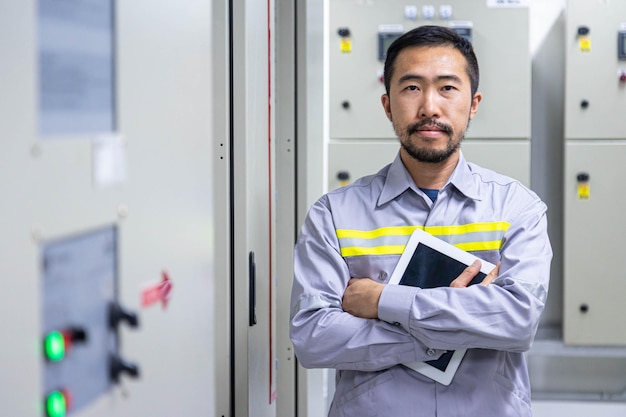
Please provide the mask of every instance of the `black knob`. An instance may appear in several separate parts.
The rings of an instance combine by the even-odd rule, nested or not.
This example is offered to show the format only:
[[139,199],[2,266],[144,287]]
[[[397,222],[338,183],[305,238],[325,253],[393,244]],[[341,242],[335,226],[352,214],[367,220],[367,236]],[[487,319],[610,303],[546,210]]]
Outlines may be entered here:
[[136,364],[125,361],[117,355],[111,355],[110,358],[109,368],[111,380],[117,383],[121,374],[123,373],[129,375],[130,377],[137,378],[139,377],[139,368]]
[[111,328],[116,328],[121,321],[125,321],[129,326],[134,328],[138,327],[139,323],[137,314],[124,309],[116,302],[111,302],[109,306],[109,324]]
[[577,181],[580,182],[585,182],[589,181],[590,177],[588,173],[579,173],[577,176]]
[[348,109],[350,108],[350,102],[347,100],[343,100],[341,104],[343,108],[347,110]]
[[350,36],[350,32],[349,28],[344,27],[340,27],[337,32],[339,36],[344,37],[348,37]]
[[68,329],[68,333],[71,338],[72,342],[85,342],[88,340],[87,333],[85,329],[80,327],[71,327]]
[[579,309],[582,314],[587,313],[589,311],[589,307],[588,305],[583,303],[583,304],[580,305]]
[[590,31],[589,27],[585,26],[579,26],[577,30],[578,35],[580,36],[584,36],[588,35]]
[[589,103],[590,104],[588,100],[584,99],[583,99],[580,104],[581,108],[585,109],[589,107]]
[[337,179],[340,181],[346,181],[350,179],[350,175],[349,172],[345,171],[339,171],[337,174]]

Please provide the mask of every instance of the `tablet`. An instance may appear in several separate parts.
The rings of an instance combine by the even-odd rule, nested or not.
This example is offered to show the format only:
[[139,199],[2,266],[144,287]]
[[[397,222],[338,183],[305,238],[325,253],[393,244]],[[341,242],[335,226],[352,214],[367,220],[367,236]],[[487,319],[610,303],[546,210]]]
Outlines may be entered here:
[[[390,278],[389,284],[409,285],[424,288],[446,287],[463,272],[463,270],[477,259],[481,260],[481,270],[469,285],[480,283],[494,267],[496,266],[456,247],[417,228],[412,234]],[[467,349],[458,349],[453,351],[447,351],[437,360],[422,362],[407,363],[402,364],[444,385],[449,385]]]

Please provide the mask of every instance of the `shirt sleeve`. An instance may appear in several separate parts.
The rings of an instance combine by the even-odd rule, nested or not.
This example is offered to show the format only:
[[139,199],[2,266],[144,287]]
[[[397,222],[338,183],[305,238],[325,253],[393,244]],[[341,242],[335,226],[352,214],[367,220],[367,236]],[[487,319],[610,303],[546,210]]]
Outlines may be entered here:
[[350,277],[347,263],[341,255],[332,217],[326,198],[322,197],[310,210],[304,223],[296,244],[294,254],[294,281],[292,286],[290,336],[298,359],[303,366],[309,368],[317,367],[369,371],[381,370],[402,363],[437,359],[444,351],[432,349],[410,334],[406,327],[380,320],[358,318],[342,310],[342,298]]
[[379,301],[379,319],[398,323],[418,340],[433,348],[440,349],[479,348],[516,352],[527,351],[532,344],[547,297],[552,252],[547,233],[546,205],[538,199],[529,204],[525,204],[505,234],[501,251],[501,264],[499,277],[490,285],[473,285],[467,288],[454,288],[414,289],[408,291],[400,286],[389,285],[384,288]]

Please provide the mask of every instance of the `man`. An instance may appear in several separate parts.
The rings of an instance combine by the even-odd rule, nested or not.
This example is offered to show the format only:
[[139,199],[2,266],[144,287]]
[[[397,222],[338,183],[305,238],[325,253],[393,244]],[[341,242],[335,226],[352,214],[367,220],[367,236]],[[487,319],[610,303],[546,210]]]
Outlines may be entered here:
[[[385,88],[381,103],[402,145],[395,160],[381,171],[325,195],[311,207],[296,244],[292,296],[291,338],[299,361],[305,367],[335,368],[337,373],[335,394],[329,416],[440,417],[457,416],[480,417],[531,416],[529,377],[523,352],[530,348],[546,301],[552,252],[546,232],[546,207],[536,195],[518,182],[465,161],[459,147],[470,119],[476,115],[482,96],[478,89],[479,69],[470,43],[444,27],[422,26],[403,35],[390,46],[385,65]],[[413,229],[420,228],[444,240],[470,249],[476,256],[499,266],[479,285],[466,286],[481,268],[479,263],[469,267],[448,287],[429,289],[386,284]],[[443,385],[400,364],[438,359],[446,350],[468,349],[450,385]]]

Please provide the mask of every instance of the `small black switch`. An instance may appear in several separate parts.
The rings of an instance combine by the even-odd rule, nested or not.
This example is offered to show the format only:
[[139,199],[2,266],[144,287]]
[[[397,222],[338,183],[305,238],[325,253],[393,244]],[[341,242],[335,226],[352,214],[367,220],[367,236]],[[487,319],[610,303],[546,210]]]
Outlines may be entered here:
[[114,329],[118,326],[121,321],[127,322],[129,326],[134,328],[138,327],[139,323],[137,314],[126,310],[122,308],[119,304],[115,302],[111,302],[109,305],[109,323],[110,327]]
[[348,37],[350,36],[350,32],[349,28],[345,27],[340,27],[337,32],[340,37]]
[[109,366],[110,376],[111,380],[116,383],[119,381],[120,374],[124,373],[134,378],[139,378],[139,368],[136,364],[125,361],[116,355],[110,355],[110,361]]

